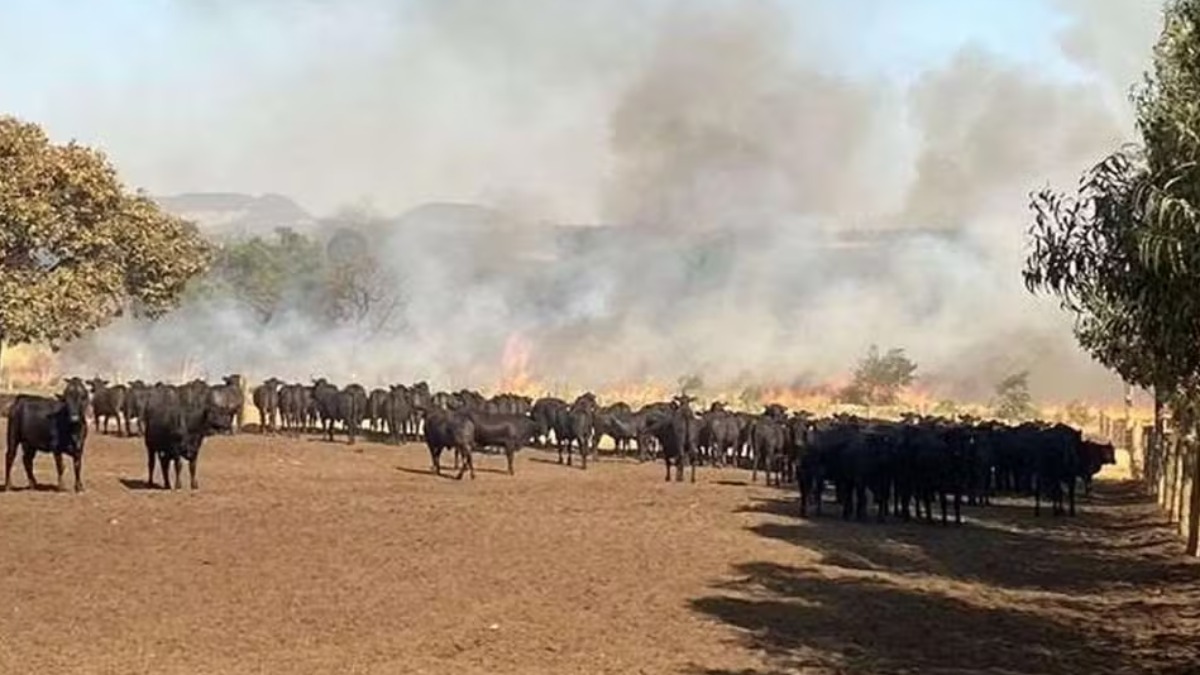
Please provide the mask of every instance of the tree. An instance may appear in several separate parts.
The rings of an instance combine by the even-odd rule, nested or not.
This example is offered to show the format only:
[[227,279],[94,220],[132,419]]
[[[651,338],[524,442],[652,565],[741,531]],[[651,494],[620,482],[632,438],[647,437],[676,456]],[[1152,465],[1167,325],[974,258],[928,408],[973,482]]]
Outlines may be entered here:
[[[1200,353],[1194,338],[1200,331],[1200,294],[1194,292],[1200,282],[1200,105],[1200,58],[1200,0],[1170,0],[1164,8],[1164,27],[1154,51],[1154,69],[1133,97],[1142,144],[1121,149],[1084,174],[1077,191],[1069,196],[1047,189],[1035,195],[1031,204],[1036,216],[1030,234],[1033,246],[1025,267],[1025,283],[1032,292],[1052,294],[1076,318],[1075,333],[1082,347],[1130,383],[1155,390],[1156,400],[1169,402],[1182,438],[1192,437],[1200,398]],[[1200,545],[1200,490],[1192,490],[1188,550],[1194,554]],[[1200,478],[1200,462],[1193,462],[1197,472],[1193,484]]]
[[210,261],[210,247],[191,224],[165,213],[145,195],[127,191],[102,153],[72,142],[65,145],[53,144],[38,125],[0,115],[0,342],[61,344],[101,326],[125,312],[154,318],[175,307],[188,281],[202,272]]
[[1037,412],[1032,402],[1032,397],[1028,389],[1028,371],[1022,371],[1003,378],[995,387],[995,393],[996,397],[993,404],[993,413],[996,418],[1011,422],[1026,421],[1036,416]]
[[861,360],[856,368],[852,382],[842,393],[841,399],[848,403],[863,405],[887,405],[894,404],[900,391],[914,381],[917,365],[906,356],[903,349],[894,348],[881,355],[876,345],[871,345],[866,356]]
[[280,310],[310,308],[319,304],[324,296],[325,262],[323,248],[315,241],[289,228],[277,228],[274,240],[256,236],[247,240],[228,243],[218,250],[209,273],[197,293],[211,296],[229,295],[252,310],[262,323],[268,323]]

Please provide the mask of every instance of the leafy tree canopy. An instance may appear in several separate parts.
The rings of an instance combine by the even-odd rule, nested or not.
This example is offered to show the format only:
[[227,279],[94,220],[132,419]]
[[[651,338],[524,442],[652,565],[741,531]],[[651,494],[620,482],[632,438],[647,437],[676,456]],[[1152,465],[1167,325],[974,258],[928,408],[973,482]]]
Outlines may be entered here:
[[175,306],[188,281],[202,272],[210,260],[210,247],[191,224],[164,212],[144,194],[127,192],[103,153],[72,142],[65,145],[52,144],[40,126],[0,115],[0,340],[15,343],[43,342],[57,345],[101,326],[126,310],[155,318]]
[[995,387],[995,399],[993,413],[997,418],[1011,422],[1024,421],[1036,417],[1037,411],[1033,404],[1032,397],[1028,389],[1028,371],[1022,371],[1008,376],[1001,380]]
[[857,364],[852,382],[842,393],[842,398],[845,402],[863,405],[887,405],[895,403],[901,390],[910,385],[914,381],[917,365],[906,356],[903,349],[893,348],[882,355],[876,345],[871,345],[866,356]]
[[1200,231],[1200,106],[1200,0],[1171,0],[1164,9],[1164,28],[1154,52],[1154,69],[1134,95],[1142,144],[1117,151],[1085,174],[1073,195],[1046,189],[1033,196],[1034,223],[1031,229],[1032,250],[1026,263],[1025,281],[1031,291],[1053,294],[1076,318],[1077,339],[1095,358],[1134,384],[1167,392],[1200,391],[1200,351],[1194,347],[1200,323]]

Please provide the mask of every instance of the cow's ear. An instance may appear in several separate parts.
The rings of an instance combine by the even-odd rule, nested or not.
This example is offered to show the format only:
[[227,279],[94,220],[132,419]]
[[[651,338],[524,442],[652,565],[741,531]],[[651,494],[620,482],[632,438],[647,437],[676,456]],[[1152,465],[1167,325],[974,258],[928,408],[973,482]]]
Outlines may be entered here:
[[60,402],[65,402],[65,398],[62,394],[58,394],[54,397]]

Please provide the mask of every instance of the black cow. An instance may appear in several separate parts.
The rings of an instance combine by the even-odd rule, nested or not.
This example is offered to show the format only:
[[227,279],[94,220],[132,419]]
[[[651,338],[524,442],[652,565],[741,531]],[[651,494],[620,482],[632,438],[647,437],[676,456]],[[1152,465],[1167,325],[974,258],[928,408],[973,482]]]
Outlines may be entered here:
[[127,389],[123,384],[110,387],[108,381],[97,377],[85,383],[90,387],[95,429],[98,433],[108,433],[108,425],[110,420],[115,418],[118,435],[128,435],[128,419],[123,420]]
[[[1051,501],[1053,516],[1061,515],[1066,511],[1072,516],[1076,515],[1076,480],[1079,474],[1080,447],[1082,443],[1082,433],[1062,423],[1037,431],[1035,443],[1036,454],[1034,462],[1035,470],[1035,515],[1040,515],[1040,505],[1043,495]],[[1064,505],[1064,485],[1066,489],[1066,505]]]
[[786,414],[786,408],[777,404],[772,404],[765,409],[763,414],[753,421],[750,430],[750,443],[752,450],[752,482],[756,481],[758,468],[761,465],[765,474],[766,485],[770,486],[772,482],[772,473],[776,475],[776,484],[782,486],[784,474],[784,457],[790,443],[790,431]]
[[240,431],[243,424],[245,397],[241,375],[234,374],[223,378],[223,384],[211,387],[206,400],[236,420],[236,425],[224,431],[231,434]]
[[597,407],[596,399],[593,394],[587,393],[579,397],[558,420],[558,424],[555,428],[555,435],[558,442],[558,463],[563,464],[563,454],[565,449],[567,466],[572,466],[572,455],[574,448],[578,447],[581,459],[581,468],[586,470],[587,466],[588,454],[592,451],[594,442],[594,418]]
[[497,414],[475,411],[465,413],[473,426],[473,442],[467,451],[468,455],[466,459],[470,462],[469,450],[490,446],[501,447],[505,452],[509,474],[514,475],[514,454],[532,440],[537,434],[537,425],[529,416],[514,414]]
[[280,388],[285,383],[273,377],[266,380],[252,392],[252,399],[259,415],[261,433],[274,432],[278,430],[280,406]]
[[1092,483],[1095,475],[1106,465],[1116,465],[1115,450],[1111,443],[1098,443],[1084,440],[1079,447],[1079,477],[1083,483],[1085,495],[1090,495]]
[[144,433],[144,418],[145,410],[151,394],[151,388],[139,379],[129,383],[127,392],[125,396],[123,413],[126,421],[126,429],[128,434],[133,435],[132,423],[134,419],[138,420],[139,426],[139,433]]
[[386,415],[389,399],[391,395],[390,391],[382,388],[377,388],[370,391],[367,398],[365,416],[369,429],[373,432],[379,432],[381,429],[386,431]]
[[398,443],[404,440],[404,436],[410,422],[416,413],[416,409],[413,404],[410,391],[402,385],[392,385],[383,408],[384,424],[393,441]]
[[170,390],[157,392],[152,397],[146,411],[144,439],[147,455],[147,486],[154,487],[154,469],[156,458],[161,468],[164,489],[171,489],[170,468],[173,463],[175,471],[175,488],[180,489],[181,460],[187,459],[191,489],[198,489],[196,466],[200,449],[204,439],[211,434],[229,432],[232,428],[235,414],[214,394],[202,402],[183,401]]
[[22,449],[22,460],[29,486],[36,489],[38,485],[33,472],[34,457],[38,451],[53,453],[57,472],[57,489],[62,491],[64,467],[62,457],[65,453],[72,458],[75,478],[74,488],[77,493],[84,489],[81,477],[82,461],[87,434],[86,411],[89,400],[88,389],[79,378],[69,379],[63,391],[56,399],[22,395],[13,400],[7,416],[7,438],[4,489],[8,490],[10,486],[11,470],[18,448]]
[[315,380],[311,391],[311,399],[324,434],[329,442],[333,442],[334,424],[340,417],[339,391],[337,387],[327,382],[324,378]]
[[595,413],[594,420],[595,445],[599,455],[598,446],[603,436],[607,436],[613,440],[615,452],[623,456],[630,452],[630,444],[637,440],[639,428],[633,412],[626,403],[616,403],[600,409]]
[[356,437],[361,434],[362,424],[367,412],[368,396],[364,388],[357,384],[349,384],[337,396],[337,409],[338,417],[344,424],[348,437],[348,443],[353,446],[356,442]]
[[456,479],[462,480],[463,472],[469,470],[474,480],[473,460],[470,454],[475,441],[474,423],[465,414],[434,407],[424,411],[423,434],[430,452],[432,467],[437,476],[442,474],[440,458],[443,451],[450,449],[455,449],[455,463],[457,468],[461,457],[463,462]]
[[685,461],[689,462],[691,469],[690,482],[695,482],[696,449],[699,426],[690,405],[694,399],[687,396],[680,396],[675,398],[668,408],[658,408],[648,414],[646,432],[657,440],[661,448],[666,468],[666,481],[670,481],[672,462],[676,468],[676,481],[683,481],[683,465]]
[[551,432],[556,430],[562,422],[560,421],[566,416],[569,406],[565,401],[557,398],[545,397],[534,402],[531,408],[531,416],[537,426],[537,435],[536,444],[541,447],[548,447]]

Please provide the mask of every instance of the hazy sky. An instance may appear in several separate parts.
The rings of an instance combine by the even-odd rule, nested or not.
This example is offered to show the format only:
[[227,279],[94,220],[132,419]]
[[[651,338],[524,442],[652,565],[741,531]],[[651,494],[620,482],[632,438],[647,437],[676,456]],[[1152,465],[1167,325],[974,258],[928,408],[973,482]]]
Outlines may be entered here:
[[[57,139],[75,138],[106,148],[129,181],[158,193],[212,190],[288,193],[312,209],[327,210],[348,202],[368,202],[391,212],[428,200],[473,200],[527,208],[543,217],[580,221],[601,217],[597,187],[611,171],[607,145],[609,103],[652,44],[653,25],[669,7],[690,4],[657,0],[639,2],[404,0],[323,1],[319,0],[7,0],[0,4],[0,111],[42,122]],[[835,77],[877,81],[876,88],[905,87],[927,71],[943,67],[967,46],[1052,79],[1078,79],[1093,75],[1063,54],[1063,36],[1080,17],[1069,13],[1080,5],[1066,0],[799,0],[740,3],[750,8],[771,4],[792,18],[788,36],[800,62]],[[1105,0],[1153,17],[1151,0]],[[1143,54],[1146,30],[1129,29]],[[707,3],[731,8],[739,3],[727,0]]]
[[[298,320],[261,325],[238,307],[192,307],[155,326],[124,324],[96,335],[95,347],[115,360],[151,344],[164,372],[197,358],[214,375],[253,362],[299,378],[312,371],[355,378],[368,354],[377,377],[483,383],[496,379],[505,342],[517,335],[532,343],[535,370],[581,384],[651,375],[667,382],[701,371],[712,381],[838,376],[873,342],[909,347],[931,383],[965,396],[986,396],[1000,376],[1030,368],[1034,394],[1063,399],[1121,391],[1075,347],[1068,318],[1051,301],[1030,297],[1020,281],[1030,189],[1073,185],[1079,173],[1131,137],[1128,89],[1146,67],[1159,22],[1158,0],[209,0],[6,1],[0,7],[0,109],[44,123],[56,139],[76,138],[105,148],[130,182],[158,194],[213,190],[287,194],[319,214],[352,204],[395,214],[430,201],[474,202],[502,208],[522,221],[651,225],[677,239],[663,249],[653,237],[559,255],[547,278],[525,284],[517,273],[484,282],[503,246],[523,247],[520,237],[439,239],[446,227],[400,228],[375,244],[405,292],[405,350],[388,337],[351,336],[360,347],[345,355],[346,336],[314,341],[315,326]],[[864,226],[938,226],[955,236],[916,238],[877,250],[878,259],[830,264],[818,246],[826,229]],[[725,247],[712,265],[687,254],[713,232],[740,228],[753,234]],[[206,330],[220,335],[221,350],[187,351]],[[444,311],[455,306],[455,331],[445,330]]]

